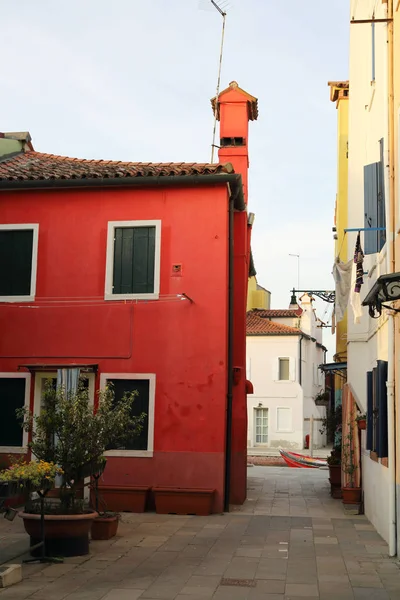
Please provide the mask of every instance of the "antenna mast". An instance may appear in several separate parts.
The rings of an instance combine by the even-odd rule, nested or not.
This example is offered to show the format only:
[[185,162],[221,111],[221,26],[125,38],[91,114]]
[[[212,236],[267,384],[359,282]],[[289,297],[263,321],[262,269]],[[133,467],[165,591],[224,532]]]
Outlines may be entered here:
[[219,95],[221,74],[223,54],[224,40],[225,30],[226,16],[227,14],[224,8],[226,8],[227,4],[219,1],[219,5],[215,0],[210,0],[211,3],[220,14],[222,17],[222,27],[221,42],[219,62],[216,95],[216,100],[214,112],[214,118],[213,133],[212,142],[211,159],[211,163],[215,162],[214,160],[216,129],[218,109],[218,99]]

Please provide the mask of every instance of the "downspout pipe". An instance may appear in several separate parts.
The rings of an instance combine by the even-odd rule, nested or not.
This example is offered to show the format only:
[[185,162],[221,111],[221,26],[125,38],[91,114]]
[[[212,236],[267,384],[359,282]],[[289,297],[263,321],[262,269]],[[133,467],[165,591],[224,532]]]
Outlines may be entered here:
[[[394,106],[393,102],[394,86],[393,61],[393,24],[390,20],[387,25],[387,40],[386,67],[384,73],[386,88],[388,92],[388,100],[385,104],[385,121],[388,126],[388,149],[384,151],[385,175],[385,188],[389,191],[385,195],[386,229],[386,269],[388,274],[395,271],[394,238],[394,124]],[[397,552],[397,521],[396,498],[396,432],[395,409],[395,350],[394,319],[393,314],[388,314],[388,364],[387,387],[388,431],[389,507],[388,513],[389,527],[389,556],[395,556]],[[388,19],[393,18],[393,0],[388,0]]]
[[232,416],[233,394],[233,337],[234,315],[234,199],[231,195],[229,202],[229,222],[228,226],[229,230],[228,249],[228,313],[227,368],[227,391],[226,414],[226,436],[225,459],[225,474],[224,497],[224,511],[229,513],[230,501],[231,474],[232,438]]

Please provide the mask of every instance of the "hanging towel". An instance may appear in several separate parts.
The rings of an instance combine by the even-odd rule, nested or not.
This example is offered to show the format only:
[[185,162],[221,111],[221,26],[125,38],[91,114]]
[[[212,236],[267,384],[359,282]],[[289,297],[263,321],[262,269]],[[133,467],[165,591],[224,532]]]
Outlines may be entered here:
[[363,264],[364,254],[361,245],[360,232],[358,232],[354,254],[352,275],[351,288],[351,295],[350,302],[352,306],[354,315],[354,323],[358,324],[363,314],[361,303],[360,292],[363,281]]
[[346,263],[343,262],[337,257],[334,264],[332,273],[335,281],[335,316],[336,324],[343,320],[346,309],[348,304],[351,286],[351,277],[353,264],[353,260],[351,260]]

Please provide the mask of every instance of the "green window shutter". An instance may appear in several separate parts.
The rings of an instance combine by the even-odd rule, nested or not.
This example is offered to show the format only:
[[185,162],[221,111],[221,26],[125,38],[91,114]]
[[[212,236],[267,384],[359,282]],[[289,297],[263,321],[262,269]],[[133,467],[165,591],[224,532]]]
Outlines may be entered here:
[[30,295],[31,289],[32,258],[33,240],[33,230],[4,230],[0,231],[0,296],[21,296]]
[[1,409],[0,428],[0,446],[22,447],[23,437],[22,423],[16,418],[16,409],[24,407],[25,398],[25,390],[26,382],[25,378],[0,378],[0,405]]
[[114,254],[113,289],[113,294],[137,294],[154,293],[155,248],[155,241],[156,227],[119,227],[115,229]]
[[123,397],[124,393],[129,392],[137,391],[138,393],[134,400],[131,411],[131,416],[139,416],[144,412],[146,415],[140,435],[134,437],[126,443],[124,447],[117,449],[124,450],[148,450],[148,424],[149,402],[149,395],[150,383],[148,379],[138,380],[127,380],[115,379],[108,382],[112,384],[115,396],[115,402],[117,402]]

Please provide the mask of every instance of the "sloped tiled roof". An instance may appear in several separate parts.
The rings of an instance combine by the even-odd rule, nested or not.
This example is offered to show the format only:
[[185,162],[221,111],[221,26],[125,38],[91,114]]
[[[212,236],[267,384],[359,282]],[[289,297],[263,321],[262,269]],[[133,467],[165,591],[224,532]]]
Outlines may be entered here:
[[300,317],[303,311],[299,306],[297,310],[293,309],[254,309],[260,317],[267,318],[296,318]]
[[228,174],[235,173],[231,163],[221,164],[195,163],[145,163],[80,159],[29,151],[12,157],[0,162],[0,182],[43,180],[101,179],[108,179],[132,177],[136,178],[145,177],[173,176],[180,177],[191,175],[205,175]]
[[255,310],[247,312],[246,325],[246,335],[256,335],[275,336],[301,335],[302,331],[298,328],[292,327],[277,323],[259,315],[260,312],[269,312],[267,311],[259,311]]

